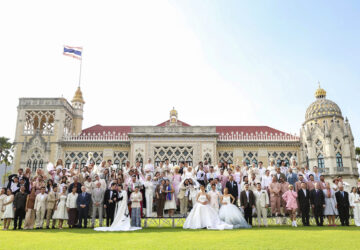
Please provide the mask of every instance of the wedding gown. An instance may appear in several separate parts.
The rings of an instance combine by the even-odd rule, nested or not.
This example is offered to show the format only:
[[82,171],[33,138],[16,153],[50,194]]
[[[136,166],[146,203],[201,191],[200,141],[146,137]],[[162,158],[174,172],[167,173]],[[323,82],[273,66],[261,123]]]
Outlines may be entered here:
[[[209,229],[220,230],[229,229],[233,229],[233,226],[222,221],[220,219],[216,211],[208,204],[204,205],[198,202],[197,202],[189,214],[183,226],[184,229],[201,229],[205,228]],[[198,199],[201,202],[205,202],[205,201],[209,202],[206,196],[207,195],[201,194]]]
[[251,228],[251,227],[246,221],[243,216],[242,212],[240,211],[238,207],[237,207],[231,203],[230,196],[226,196],[225,198],[224,196],[222,202],[226,202],[228,204],[223,204],[220,209],[219,212],[219,216],[221,220],[229,224],[233,225],[234,228]]
[[130,222],[130,218],[127,204],[128,202],[127,193],[126,191],[122,191],[122,195],[123,199],[117,203],[115,211],[115,215],[114,220],[110,227],[100,227],[94,228],[94,230],[99,231],[132,231],[142,229],[141,227],[132,227]]

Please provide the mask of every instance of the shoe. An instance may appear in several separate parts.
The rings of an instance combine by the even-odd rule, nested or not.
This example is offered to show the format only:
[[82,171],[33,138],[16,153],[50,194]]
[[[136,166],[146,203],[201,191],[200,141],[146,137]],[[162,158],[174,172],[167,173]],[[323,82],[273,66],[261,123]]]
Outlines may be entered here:
[[14,230],[16,230],[15,226],[13,229]]
[[46,226],[46,229],[50,229],[49,226]]
[[294,222],[294,226],[297,227],[297,224],[295,220]]
[[36,227],[37,230],[41,228],[37,227]]
[[52,226],[52,229],[56,229],[55,226]]

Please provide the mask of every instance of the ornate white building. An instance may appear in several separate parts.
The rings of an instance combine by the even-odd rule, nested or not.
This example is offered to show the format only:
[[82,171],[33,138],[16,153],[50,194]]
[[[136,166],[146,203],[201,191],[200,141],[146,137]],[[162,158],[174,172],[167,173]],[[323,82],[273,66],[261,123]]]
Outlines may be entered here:
[[248,164],[262,162],[266,165],[273,159],[278,164],[283,161],[290,165],[290,158],[295,158],[303,166],[307,165],[311,167],[318,165],[323,173],[330,177],[334,175],[340,174],[349,179],[354,180],[357,174],[355,155],[354,140],[348,121],[343,119],[340,108],[334,103],[326,98],[326,92],[320,88],[316,91],[316,101],[310,105],[306,113],[306,118],[299,137],[265,126],[192,126],[178,119],[178,114],[175,109],[171,110],[169,120],[154,126],[109,126],[97,125],[84,129],[82,128],[84,101],[80,88],[78,88],[70,104],[65,98],[20,98],[15,139],[15,150],[14,169],[29,167],[34,171],[38,168],[43,168],[49,161],[54,162],[59,158],[63,159],[67,168],[73,161],[80,165],[85,165],[89,152],[93,152],[93,160],[98,164],[103,160],[112,159],[113,163],[121,167],[129,160],[132,164],[137,160],[145,163],[145,159],[152,158],[156,165],[163,160],[168,159],[174,164],[185,161],[192,165],[205,160],[215,164],[219,161],[240,165],[243,160]]

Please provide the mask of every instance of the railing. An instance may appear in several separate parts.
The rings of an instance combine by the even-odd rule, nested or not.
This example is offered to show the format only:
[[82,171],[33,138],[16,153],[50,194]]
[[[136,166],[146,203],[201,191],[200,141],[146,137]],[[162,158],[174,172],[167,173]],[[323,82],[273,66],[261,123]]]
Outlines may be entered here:
[[109,133],[104,132],[102,133],[89,133],[77,135],[66,135],[63,137],[63,141],[129,141],[129,138],[126,133],[122,133],[108,132]]
[[240,132],[242,133],[236,132],[232,132],[228,133],[223,133],[219,134],[219,141],[293,141],[295,142],[300,140],[299,136],[289,134],[285,134],[279,133],[281,134],[274,133],[276,134],[270,133],[262,133],[264,132],[256,133],[246,133]]

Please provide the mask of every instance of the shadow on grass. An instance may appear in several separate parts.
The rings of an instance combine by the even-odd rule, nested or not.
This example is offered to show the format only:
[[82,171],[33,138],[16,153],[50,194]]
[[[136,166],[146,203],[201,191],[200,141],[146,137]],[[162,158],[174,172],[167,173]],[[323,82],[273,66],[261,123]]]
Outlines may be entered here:
[[[187,233],[211,232],[220,232],[217,230],[208,230],[204,229],[196,230],[177,228],[145,228],[141,230],[135,231],[129,231],[123,232],[119,231],[107,232],[99,232],[94,230],[90,228],[86,229],[78,229],[65,229],[61,230],[57,229],[48,229],[32,230],[28,230],[16,231],[17,233],[21,232],[26,233],[40,233],[55,234],[60,233],[83,234],[89,235],[92,234],[135,234],[158,233],[162,233],[167,232],[171,233],[173,232],[182,233],[186,232]],[[260,233],[266,231],[285,231],[308,232],[314,232],[337,231],[341,232],[352,231],[360,231],[360,227],[351,226],[349,227],[340,227],[342,226],[334,227],[330,227],[326,226],[320,227],[313,226],[309,227],[301,227],[293,228],[289,226],[272,226],[265,228],[266,227],[257,228],[259,227],[254,227],[250,229],[243,229],[223,230],[226,231],[237,232],[241,233],[243,231],[251,231]]]

